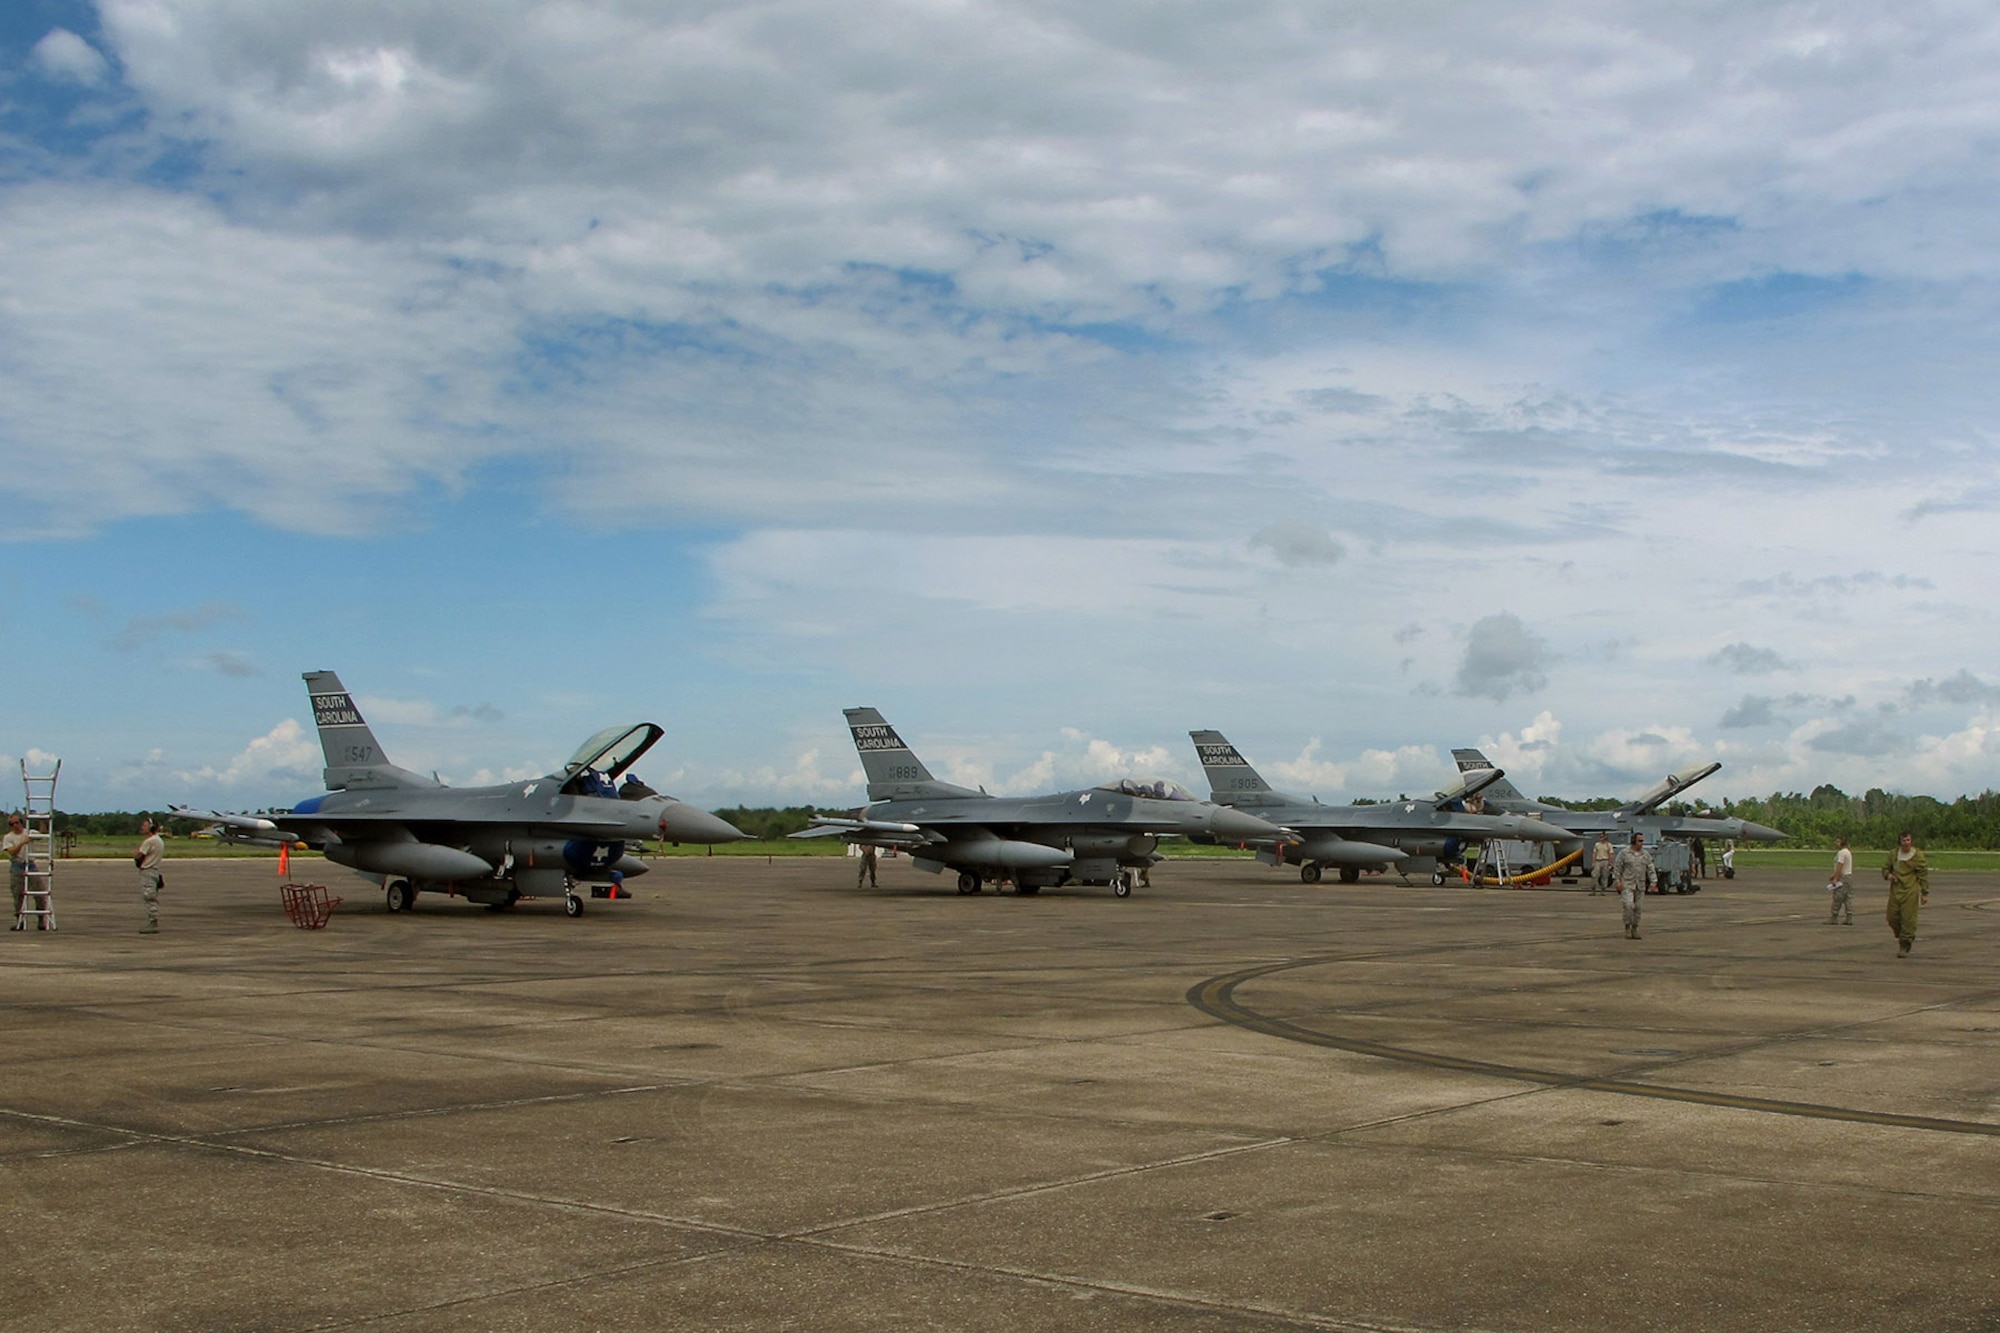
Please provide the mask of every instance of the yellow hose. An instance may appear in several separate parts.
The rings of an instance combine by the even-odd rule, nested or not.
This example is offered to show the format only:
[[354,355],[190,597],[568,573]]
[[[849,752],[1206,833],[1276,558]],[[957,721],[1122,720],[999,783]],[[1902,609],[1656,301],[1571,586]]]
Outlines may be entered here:
[[1504,880],[1489,876],[1482,876],[1472,880],[1476,885],[1497,887],[1516,884],[1553,876],[1581,858],[1583,851],[1578,850],[1549,865],[1527,872],[1508,877]]

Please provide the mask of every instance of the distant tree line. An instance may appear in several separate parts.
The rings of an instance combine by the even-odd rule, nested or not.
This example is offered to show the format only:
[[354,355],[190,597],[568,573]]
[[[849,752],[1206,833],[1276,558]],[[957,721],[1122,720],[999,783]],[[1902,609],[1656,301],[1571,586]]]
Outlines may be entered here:
[[817,809],[811,806],[776,808],[765,807],[755,808],[738,806],[733,808],[717,809],[712,813],[758,840],[778,840],[805,829]]
[[121,811],[84,814],[56,811],[53,820],[53,829],[57,835],[72,831],[80,837],[116,837],[130,835],[137,839],[140,819],[157,819],[170,837],[185,837],[197,830],[208,826],[209,821],[171,817],[165,812]]
[[[1837,837],[1846,836],[1854,847],[1885,849],[1894,845],[1901,832],[1910,830],[1919,846],[1943,850],[2000,850],[2000,794],[1991,790],[1945,802],[1929,796],[1905,796],[1875,788],[1851,797],[1833,785],[1820,785],[1808,793],[1775,793],[1768,797],[1704,803],[1670,802],[1663,808],[1666,813],[1684,815],[1711,813],[1753,821],[1783,830],[1792,846],[1831,847]],[[1622,802],[1609,799],[1567,802],[1544,797],[1544,801],[1574,809],[1616,809]]]

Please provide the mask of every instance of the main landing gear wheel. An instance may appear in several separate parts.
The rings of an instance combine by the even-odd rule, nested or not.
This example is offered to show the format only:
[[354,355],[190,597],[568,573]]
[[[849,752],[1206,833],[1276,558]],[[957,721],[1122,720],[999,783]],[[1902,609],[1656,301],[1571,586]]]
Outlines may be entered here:
[[1322,868],[1316,863],[1308,863],[1301,866],[1300,871],[1300,878],[1303,883],[1312,884],[1320,882],[1322,875]]
[[564,911],[569,918],[578,918],[584,913],[584,905],[583,900],[573,893],[566,893],[564,900]]
[[1351,866],[1344,866],[1339,869],[1338,876],[1340,882],[1349,884],[1358,882],[1360,875],[1360,868]]
[[413,910],[416,895],[413,887],[408,880],[398,879],[389,882],[386,886],[386,899],[387,909],[391,914]]
[[982,884],[980,876],[973,872],[965,871],[960,873],[957,884],[958,892],[962,895],[969,895],[981,893]]
[[1041,886],[1032,884],[1017,884],[1015,891],[1017,896],[1033,896],[1039,893]]
[[1433,886],[1442,887],[1446,881],[1446,877],[1445,872],[1441,869],[1434,869],[1431,875],[1431,881]]
[[1133,890],[1137,875],[1129,870],[1119,874],[1114,878],[1113,885],[1114,895],[1119,898],[1125,898],[1130,896]]

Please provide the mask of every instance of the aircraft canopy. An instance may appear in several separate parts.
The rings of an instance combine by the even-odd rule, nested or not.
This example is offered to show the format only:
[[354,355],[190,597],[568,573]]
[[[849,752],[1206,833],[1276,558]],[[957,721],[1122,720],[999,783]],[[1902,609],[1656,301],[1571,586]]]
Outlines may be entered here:
[[1100,789],[1115,792],[1123,795],[1154,799],[1197,802],[1195,796],[1179,784],[1170,780],[1126,778],[1117,781],[1100,784]]
[[594,769],[614,782],[665,734],[662,727],[652,723],[613,725],[593,735],[580,746],[561,772],[565,779],[572,778],[587,769]]

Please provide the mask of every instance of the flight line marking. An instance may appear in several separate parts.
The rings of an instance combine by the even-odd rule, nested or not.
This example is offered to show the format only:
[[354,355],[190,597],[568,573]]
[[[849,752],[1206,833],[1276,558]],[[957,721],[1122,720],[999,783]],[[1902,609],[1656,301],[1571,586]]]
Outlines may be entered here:
[[1235,993],[1240,984],[1283,972],[1324,965],[1338,960],[1318,958],[1254,966],[1203,981],[1186,992],[1186,1002],[1205,1014],[1247,1030],[1296,1042],[1432,1068],[1560,1087],[1790,1116],[1942,1132],[2000,1137],[2000,1123],[1868,1111],[1810,1103],[1747,1096],[1613,1078],[1585,1076],[1466,1058],[1318,1031],[1259,1013],[1236,1000]]

